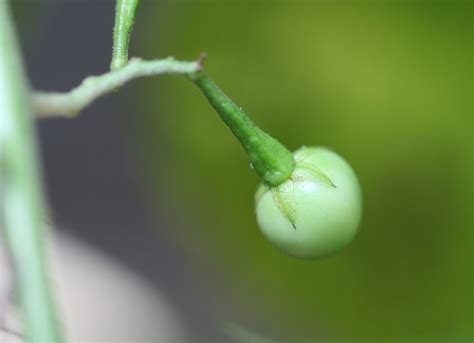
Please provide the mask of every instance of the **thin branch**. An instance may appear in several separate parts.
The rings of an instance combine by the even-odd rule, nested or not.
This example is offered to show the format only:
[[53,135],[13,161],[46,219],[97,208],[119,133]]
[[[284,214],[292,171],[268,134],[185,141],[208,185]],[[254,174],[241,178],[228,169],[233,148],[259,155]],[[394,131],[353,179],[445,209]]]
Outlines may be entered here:
[[73,117],[79,114],[81,110],[103,95],[114,91],[121,86],[134,79],[142,77],[168,73],[189,74],[202,70],[202,58],[196,61],[188,62],[178,61],[171,57],[160,60],[145,61],[137,58],[131,59],[127,65],[117,70],[109,72],[99,76],[92,76],[88,77],[77,87],[68,92],[62,93],[53,93],[41,92],[33,93],[32,104],[35,115],[40,118],[59,116],[68,117]]
[[116,0],[116,9],[114,30],[113,37],[113,54],[111,64],[111,70],[115,70],[124,67],[128,62],[128,47],[131,33],[134,23],[136,10],[139,0]]

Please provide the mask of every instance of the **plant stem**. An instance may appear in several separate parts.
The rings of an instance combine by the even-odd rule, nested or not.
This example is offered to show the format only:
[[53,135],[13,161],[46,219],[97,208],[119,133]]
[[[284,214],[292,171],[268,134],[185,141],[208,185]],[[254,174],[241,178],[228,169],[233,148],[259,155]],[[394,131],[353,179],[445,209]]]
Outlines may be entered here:
[[52,343],[61,342],[60,331],[57,324],[46,267],[46,261],[43,237],[43,226],[46,204],[43,196],[40,179],[39,166],[35,149],[35,131],[33,126],[27,82],[9,8],[7,1],[0,1],[0,179],[2,186],[0,209],[6,240],[10,253],[24,322],[28,338],[32,342],[45,342]]
[[104,94],[117,90],[117,88],[132,80],[140,77],[157,75],[167,73],[177,73],[186,74],[195,72],[201,69],[200,61],[190,62],[177,61],[171,57],[160,60],[144,61],[136,58],[131,60],[127,65],[117,70],[98,76],[87,77],[79,86],[68,92],[64,93],[52,93],[38,92],[33,95],[32,104],[35,115],[40,118],[56,116],[74,117],[85,107]]
[[113,38],[113,55],[111,63],[111,70],[116,70],[125,66],[128,62],[128,48],[131,32],[132,31],[135,19],[135,13],[139,0],[117,0],[116,5],[115,24]]
[[245,112],[221,91],[215,83],[202,73],[189,74],[189,78],[197,85],[207,98],[210,103],[242,145],[248,154],[254,168],[264,181],[271,186],[276,186],[284,182],[290,178],[294,168],[294,161],[291,152],[278,141],[260,129],[248,116]]

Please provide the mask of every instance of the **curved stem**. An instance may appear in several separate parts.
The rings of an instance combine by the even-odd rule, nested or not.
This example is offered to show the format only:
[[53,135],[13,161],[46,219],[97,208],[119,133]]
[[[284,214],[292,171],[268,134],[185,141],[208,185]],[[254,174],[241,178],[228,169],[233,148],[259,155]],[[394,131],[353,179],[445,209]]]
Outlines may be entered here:
[[77,87],[68,92],[62,93],[55,93],[37,92],[33,94],[32,102],[33,110],[36,116],[41,118],[57,116],[72,117],[76,116],[80,111],[101,96],[110,92],[117,90],[117,88],[136,78],[167,73],[177,73],[186,74],[195,72],[201,69],[200,61],[190,62],[177,61],[170,57],[170,58],[159,60],[145,61],[138,59],[133,59],[125,66],[121,69],[97,76],[88,77]]
[[113,55],[111,63],[111,70],[115,70],[124,67],[128,62],[128,47],[131,33],[134,23],[135,13],[139,0],[117,0],[116,5],[115,24],[113,38]]
[[61,341],[60,331],[57,324],[48,277],[43,236],[43,223],[45,219],[46,203],[42,193],[38,161],[35,149],[36,145],[26,78],[7,1],[0,1],[0,179],[2,188],[0,210],[6,240],[10,253],[18,293],[27,335],[30,341],[54,343]]
[[290,178],[294,168],[294,160],[290,151],[275,139],[263,131],[249,118],[247,114],[221,91],[215,83],[202,73],[196,73],[188,76],[197,85],[207,98],[210,103],[243,146],[249,157],[254,168],[264,181],[271,186],[276,186],[284,182]]

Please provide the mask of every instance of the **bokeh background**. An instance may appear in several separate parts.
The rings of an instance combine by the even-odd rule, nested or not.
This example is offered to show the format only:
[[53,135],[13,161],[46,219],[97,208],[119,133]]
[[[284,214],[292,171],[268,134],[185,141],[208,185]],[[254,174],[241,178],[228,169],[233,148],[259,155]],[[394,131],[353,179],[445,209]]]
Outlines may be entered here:
[[[331,147],[349,161],[360,178],[364,194],[364,215],[359,234],[353,244],[336,256],[316,261],[299,260],[282,255],[268,244],[259,233],[254,214],[253,196],[258,180],[241,148],[195,87],[181,76],[167,76],[138,81],[88,108],[77,121],[49,120],[39,124],[47,185],[56,219],[62,226],[133,269],[167,297],[196,341],[225,342],[221,321],[231,321],[262,335],[286,342],[357,342],[412,341],[469,342],[474,337],[473,261],[473,6],[471,2],[391,1],[372,2],[364,1],[311,2],[287,1],[141,1],[131,45],[131,55],[147,58],[171,56],[192,60],[205,50],[207,73],[266,130],[293,149],[305,144]],[[45,90],[67,90],[87,75],[105,72],[109,62],[114,3],[110,1],[20,1],[16,7],[32,85]]]

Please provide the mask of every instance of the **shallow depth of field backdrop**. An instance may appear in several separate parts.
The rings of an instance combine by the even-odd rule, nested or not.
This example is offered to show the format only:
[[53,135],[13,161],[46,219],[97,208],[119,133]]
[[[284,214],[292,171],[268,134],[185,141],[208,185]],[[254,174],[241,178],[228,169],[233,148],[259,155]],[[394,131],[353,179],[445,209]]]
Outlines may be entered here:
[[[204,315],[232,320],[268,336],[288,341],[373,340],[467,341],[473,338],[473,123],[473,4],[466,2],[418,3],[306,2],[175,2],[141,1],[131,45],[133,55],[150,58],[172,55],[181,59],[194,59],[201,51],[207,51],[206,72],[265,129],[293,150],[302,145],[322,145],[334,149],[349,161],[360,178],[364,194],[364,215],[359,234],[351,246],[337,255],[320,261],[303,261],[284,256],[269,245],[259,233],[254,214],[253,196],[258,180],[240,146],[194,86],[179,76],[166,76],[134,82],[119,94],[127,99],[124,116],[129,148],[136,161],[136,178],[156,223],[167,220],[167,234],[212,284]],[[194,292],[191,283],[187,292]]]
[[134,93],[141,110],[130,117],[148,172],[148,184],[153,186],[152,198],[166,199],[176,221],[174,232],[177,239],[218,275],[220,293],[218,302],[226,304],[243,323],[286,337],[369,338],[472,338],[473,241],[472,212],[473,18],[472,5],[420,3],[416,5],[322,4],[184,3],[177,5],[152,6],[144,2],[149,9],[140,15],[135,38],[135,51],[145,56],[168,55],[192,57],[204,50],[208,53],[207,71],[233,99],[246,109],[260,125],[294,149],[304,144],[329,146],[345,156],[359,175],[364,193],[365,210],[360,234],[351,246],[338,255],[324,260],[311,262],[288,258],[275,250],[260,236],[255,220],[252,198],[257,181],[241,148],[193,86],[176,77],[148,83]]

